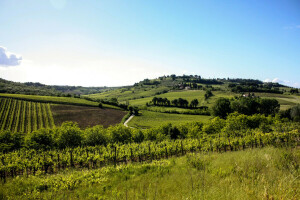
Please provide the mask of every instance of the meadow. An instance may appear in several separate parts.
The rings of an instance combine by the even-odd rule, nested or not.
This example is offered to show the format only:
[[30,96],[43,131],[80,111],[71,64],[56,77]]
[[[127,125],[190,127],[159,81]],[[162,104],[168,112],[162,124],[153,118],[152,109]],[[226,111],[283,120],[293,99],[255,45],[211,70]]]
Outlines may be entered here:
[[96,99],[104,99],[117,98],[120,103],[126,103],[126,101],[133,99],[137,99],[146,97],[150,97],[162,92],[170,90],[170,88],[168,87],[162,86],[158,87],[154,86],[144,86],[142,87],[136,87],[126,88],[126,87],[119,89],[112,90],[100,93],[95,94],[85,95],[85,96]]
[[33,176],[19,176],[12,179],[8,179],[5,184],[1,183],[0,192],[1,199],[163,199],[238,199],[300,199],[299,161],[300,156],[298,148],[282,148],[266,147],[261,149],[249,149],[244,151],[221,153],[210,152],[204,153],[191,153],[181,157],[176,156],[158,161],[135,163],[121,164],[115,167],[108,166],[97,169],[66,169],[56,174],[46,174],[40,173]]
[[281,94],[263,93],[256,93],[256,96],[259,96],[263,98],[273,98],[277,99],[280,104],[280,108],[281,110],[285,110],[289,108],[298,104],[300,104],[300,96],[295,95]]
[[133,117],[129,123],[128,122],[128,126],[132,127],[141,128],[148,128],[157,127],[166,124],[170,123],[177,124],[181,124],[189,122],[206,122],[212,118],[211,116],[199,115],[176,114],[162,113],[143,110],[142,110],[140,115],[138,116]]

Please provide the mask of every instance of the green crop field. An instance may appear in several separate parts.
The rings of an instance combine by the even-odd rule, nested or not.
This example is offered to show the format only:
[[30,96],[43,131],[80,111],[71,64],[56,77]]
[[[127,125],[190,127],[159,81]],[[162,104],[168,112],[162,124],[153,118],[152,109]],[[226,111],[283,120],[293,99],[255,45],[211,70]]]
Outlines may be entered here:
[[[1,92],[0,97],[14,98],[18,99],[25,100],[40,102],[52,103],[63,104],[77,105],[88,106],[92,106],[96,107],[100,104],[99,103],[91,101],[89,101],[85,99],[68,97],[64,97],[46,96],[31,95],[15,94],[10,94],[2,93]],[[120,108],[115,106],[104,104],[103,103],[103,107],[109,108],[120,109]]]
[[172,114],[155,112],[147,111],[143,110],[140,116],[136,116],[127,124],[131,127],[144,128],[148,128],[160,126],[160,125],[170,123],[178,124],[197,121],[195,122],[205,122],[212,118],[210,117],[212,116],[196,115],[176,114]]
[[1,130],[9,130],[15,132],[28,132],[34,131],[41,128],[52,128],[55,126],[52,114],[49,103],[41,103],[21,100],[6,98],[0,98],[0,126]]

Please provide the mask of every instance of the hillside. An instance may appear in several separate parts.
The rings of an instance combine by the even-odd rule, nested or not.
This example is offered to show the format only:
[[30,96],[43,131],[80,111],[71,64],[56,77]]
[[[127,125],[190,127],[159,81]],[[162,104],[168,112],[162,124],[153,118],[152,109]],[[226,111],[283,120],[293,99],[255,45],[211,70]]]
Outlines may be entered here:
[[53,96],[78,96],[86,94],[90,94],[102,92],[110,89],[112,88],[104,87],[91,87],[71,86],[67,86],[47,85],[39,83],[35,83],[31,82],[21,83],[10,81],[0,78],[0,93],[4,93],[23,94],[32,95]]
[[[280,105],[280,109],[282,112],[300,103],[300,95],[298,89],[289,87],[276,83],[265,83],[259,80],[247,79],[204,79],[197,75],[181,76],[170,75],[157,78],[158,79],[146,79],[137,83],[132,86],[128,86],[95,94],[85,95],[83,96],[92,99],[114,105],[121,104],[137,107],[140,109],[140,115],[135,117],[130,121],[129,126],[142,128],[149,127],[153,127],[162,124],[171,123],[189,120],[196,121],[200,119],[204,122],[211,117],[205,115],[211,115],[213,106],[219,98],[228,98],[230,99],[242,97],[252,97],[266,99],[276,99]],[[162,102],[153,102],[154,98]],[[196,101],[196,105],[192,106],[192,101]],[[180,98],[184,104],[180,105],[179,102]],[[194,115],[202,115],[198,117]],[[178,103],[176,106],[176,100]]]

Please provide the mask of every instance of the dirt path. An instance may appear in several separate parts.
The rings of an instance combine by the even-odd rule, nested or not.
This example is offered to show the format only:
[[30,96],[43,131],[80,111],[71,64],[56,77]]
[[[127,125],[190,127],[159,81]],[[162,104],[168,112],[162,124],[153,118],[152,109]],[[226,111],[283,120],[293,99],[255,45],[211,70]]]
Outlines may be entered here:
[[127,127],[128,127],[127,123],[135,116],[133,115],[132,115],[124,122],[124,126]]

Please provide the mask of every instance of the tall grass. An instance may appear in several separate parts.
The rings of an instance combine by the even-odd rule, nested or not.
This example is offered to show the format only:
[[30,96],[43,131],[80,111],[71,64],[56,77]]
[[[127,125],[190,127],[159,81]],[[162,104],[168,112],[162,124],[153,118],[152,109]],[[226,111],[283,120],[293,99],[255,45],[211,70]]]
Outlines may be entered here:
[[174,157],[167,160],[155,161],[151,163],[131,164],[114,167],[104,167],[100,169],[90,170],[67,170],[55,175],[40,175],[25,177],[20,177],[8,180],[6,184],[0,184],[0,196],[9,199],[163,199],[237,199],[300,199],[300,184],[299,175],[300,153],[298,148],[292,149],[282,149],[269,147],[261,149],[250,149],[245,151],[224,153],[192,154],[182,157]]

